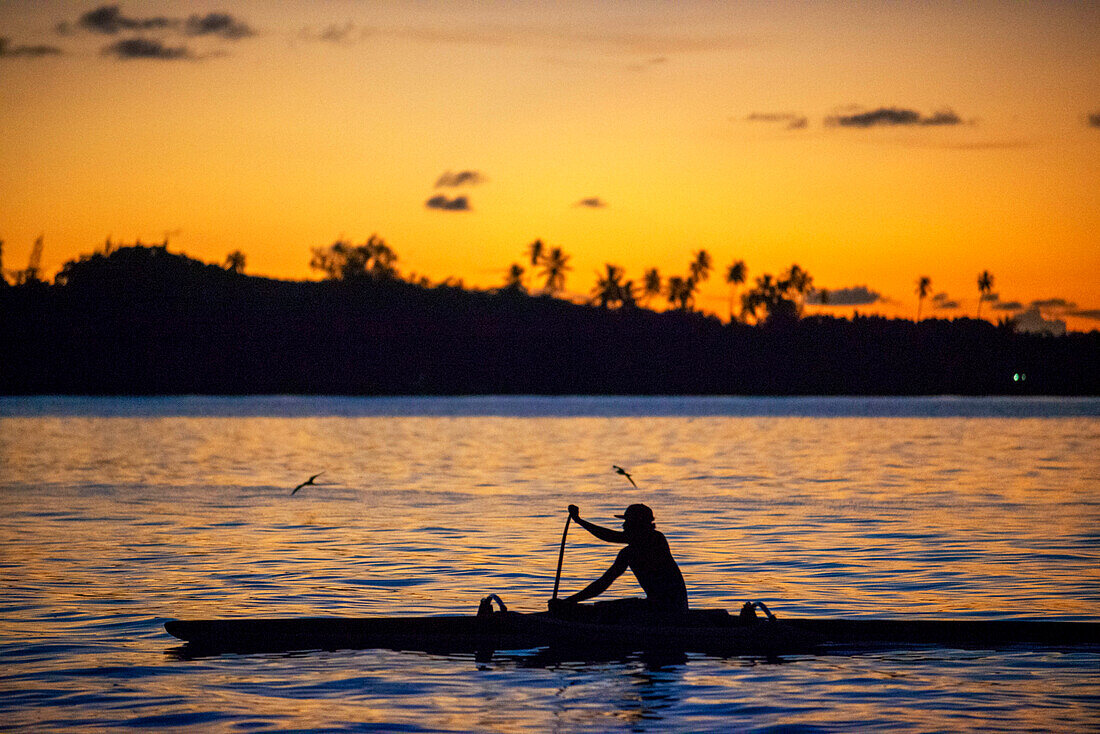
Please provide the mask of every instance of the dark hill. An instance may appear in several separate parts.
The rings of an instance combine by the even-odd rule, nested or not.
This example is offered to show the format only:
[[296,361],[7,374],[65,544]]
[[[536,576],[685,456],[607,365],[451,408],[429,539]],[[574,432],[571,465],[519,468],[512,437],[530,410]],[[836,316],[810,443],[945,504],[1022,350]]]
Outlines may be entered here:
[[729,325],[699,314],[628,309],[613,311],[514,292],[482,292],[444,286],[426,288],[396,279],[308,282],[281,281],[241,275],[154,247],[128,247],[68,263],[53,285],[34,283],[0,290],[0,388],[5,393],[138,394],[784,394],[1096,394],[1100,391],[1100,331],[1055,338],[1015,334],[1007,327],[972,321],[807,318],[797,322],[761,326]]

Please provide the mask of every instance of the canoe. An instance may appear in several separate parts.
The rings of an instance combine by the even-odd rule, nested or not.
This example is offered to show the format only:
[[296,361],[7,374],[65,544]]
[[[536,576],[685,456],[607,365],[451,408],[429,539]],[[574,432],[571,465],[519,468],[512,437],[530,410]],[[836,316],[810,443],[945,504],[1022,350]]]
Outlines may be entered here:
[[545,612],[526,614],[509,611],[485,615],[351,618],[330,617],[200,620],[171,620],[165,623],[166,632],[187,643],[190,653],[245,652],[382,648],[447,653],[480,653],[548,647],[585,653],[614,651],[627,652],[661,651],[692,652],[726,655],[770,655],[918,645],[965,648],[1000,648],[1016,646],[1100,647],[1100,622],[989,620],[911,620],[802,618],[743,621],[722,612],[706,612],[672,623],[600,623],[558,618]]

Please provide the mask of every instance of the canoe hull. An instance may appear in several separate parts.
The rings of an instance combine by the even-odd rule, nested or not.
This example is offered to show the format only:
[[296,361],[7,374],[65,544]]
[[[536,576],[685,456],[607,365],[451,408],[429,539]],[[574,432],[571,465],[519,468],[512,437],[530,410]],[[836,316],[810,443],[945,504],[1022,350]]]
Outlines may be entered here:
[[186,642],[190,654],[243,652],[385,648],[445,653],[478,653],[546,647],[584,654],[656,651],[693,652],[727,655],[768,655],[852,649],[930,645],[968,649],[1039,646],[1100,648],[1100,624],[1087,622],[992,620],[908,620],[790,619],[742,624],[734,617],[723,623],[690,626],[588,623],[555,618],[546,613],[526,614],[501,612],[480,616],[394,617],[360,618],[321,617],[282,619],[174,620],[165,623],[167,632]]

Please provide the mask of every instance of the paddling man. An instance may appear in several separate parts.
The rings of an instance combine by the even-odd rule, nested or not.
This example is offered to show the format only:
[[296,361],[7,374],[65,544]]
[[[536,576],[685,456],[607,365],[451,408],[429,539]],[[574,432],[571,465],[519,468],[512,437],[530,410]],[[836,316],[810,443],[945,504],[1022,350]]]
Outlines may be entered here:
[[655,529],[653,511],[645,504],[632,504],[618,517],[623,519],[623,531],[611,530],[581,519],[577,505],[568,505],[570,518],[597,538],[606,542],[626,544],[608,570],[584,589],[564,599],[550,601],[551,611],[566,611],[568,605],[595,597],[603,592],[629,567],[646,593],[646,600],[629,599],[616,602],[632,608],[662,614],[676,614],[688,611],[687,590],[682,574],[671,553],[665,536]]

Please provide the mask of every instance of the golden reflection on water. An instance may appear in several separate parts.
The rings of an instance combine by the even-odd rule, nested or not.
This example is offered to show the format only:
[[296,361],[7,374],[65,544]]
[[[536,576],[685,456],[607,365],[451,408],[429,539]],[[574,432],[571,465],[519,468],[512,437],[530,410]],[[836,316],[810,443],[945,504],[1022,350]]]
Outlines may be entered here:
[[[497,591],[528,608],[547,598],[566,503],[578,503],[586,517],[611,526],[624,505],[641,500],[653,506],[687,577],[694,604],[733,606],[746,598],[763,598],[806,613],[974,613],[1096,615],[1097,449],[1095,419],[625,418],[371,417],[361,418],[45,418],[4,419],[4,533],[6,553],[17,553],[23,569],[45,580],[60,573],[94,588],[111,571],[174,592],[163,614],[179,616],[217,599],[223,613],[348,611],[387,612],[467,609],[481,592]],[[562,586],[570,590],[604,570],[614,551],[573,528]],[[609,469],[613,463],[628,466],[642,489],[636,491]],[[290,488],[322,469],[318,484],[289,497]],[[639,593],[632,579],[623,578],[612,590],[621,596]]]
[[[600,664],[534,665],[524,659],[472,660],[374,651],[215,659],[165,667],[163,618],[194,617],[471,613],[486,592],[500,593],[513,609],[540,609],[550,593],[567,503],[577,503],[585,517],[608,526],[629,502],[650,503],[683,568],[694,606],[737,608],[744,599],[763,599],[782,616],[1023,616],[1100,617],[1098,538],[1100,423],[1097,419],[849,418],[764,417],[514,418],[466,417],[0,418],[0,584],[5,590],[2,642],[22,687],[58,700],[44,713],[13,705],[12,726],[32,726],[44,718],[120,728],[218,724],[283,729],[368,725],[510,731],[641,729],[675,721],[682,730],[776,725],[842,728],[858,723],[916,730],[966,728],[1007,719],[1026,728],[1060,728],[1091,719],[1097,686],[1080,673],[1096,660],[1022,653],[999,655],[994,666],[965,651],[845,658],[811,657],[772,667],[750,660],[612,661]],[[616,551],[572,527],[561,588],[573,591],[604,570]],[[120,690],[152,712],[149,724],[121,717]],[[613,597],[641,593],[631,577],[612,586]],[[290,497],[290,488],[322,469],[318,484]],[[641,487],[634,491],[610,465],[627,466]]]

